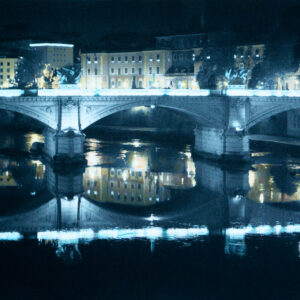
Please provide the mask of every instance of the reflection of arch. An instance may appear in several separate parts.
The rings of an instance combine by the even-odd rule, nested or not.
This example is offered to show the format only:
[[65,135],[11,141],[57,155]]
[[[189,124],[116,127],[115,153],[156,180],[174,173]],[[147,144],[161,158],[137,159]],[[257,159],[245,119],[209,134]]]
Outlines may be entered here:
[[203,111],[201,111],[205,104],[199,108],[193,104],[189,105],[183,101],[179,106],[177,102],[171,103],[175,100],[166,101],[165,99],[160,99],[155,101],[151,101],[151,99],[142,99],[137,101],[117,103],[113,105],[109,105],[98,110],[92,111],[82,122],[82,129],[86,129],[87,127],[100,120],[108,116],[118,112],[131,109],[135,107],[146,106],[154,105],[158,107],[164,108],[183,113],[188,115],[195,119],[198,122],[203,124],[208,127],[215,127],[220,121],[219,119],[215,119],[212,115],[208,115],[207,109],[203,109]]
[[38,121],[54,129],[56,129],[57,126],[53,119],[54,118],[51,118],[47,112],[43,112],[42,109],[37,108],[35,109],[31,107],[33,107],[33,103],[31,103],[31,105],[27,103],[23,105],[20,105],[19,103],[11,101],[11,103],[6,102],[4,103],[3,104],[0,100],[0,109],[19,113],[23,115],[25,115]]
[[300,100],[299,103],[289,103],[291,104],[285,103],[283,102],[282,104],[272,107],[259,113],[255,114],[250,118],[246,124],[245,129],[248,130],[260,122],[269,118],[280,113],[285,112],[292,110],[300,109]]

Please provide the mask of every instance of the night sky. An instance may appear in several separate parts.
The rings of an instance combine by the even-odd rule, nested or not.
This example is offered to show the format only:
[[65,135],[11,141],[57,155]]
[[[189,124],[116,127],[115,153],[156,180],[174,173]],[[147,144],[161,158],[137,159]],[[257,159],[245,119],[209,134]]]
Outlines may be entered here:
[[54,41],[73,42],[83,46],[95,47],[107,39],[111,39],[126,43],[133,40],[151,40],[150,36],[161,35],[191,33],[196,33],[204,31],[217,31],[221,30],[234,31],[252,39],[263,33],[268,33],[280,30],[292,31],[299,34],[300,28],[299,14],[300,0],[154,0],[30,0],[1,0],[0,21],[0,40],[15,39],[36,39]]

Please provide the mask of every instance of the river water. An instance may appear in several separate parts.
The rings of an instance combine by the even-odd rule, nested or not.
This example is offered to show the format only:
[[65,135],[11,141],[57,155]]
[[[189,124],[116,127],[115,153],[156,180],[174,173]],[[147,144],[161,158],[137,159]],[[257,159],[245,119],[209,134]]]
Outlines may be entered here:
[[220,165],[193,157],[192,145],[157,142],[138,139],[117,139],[113,142],[87,136],[85,151],[88,166],[71,171],[54,169],[38,155],[28,154],[33,142],[43,142],[42,135],[32,132],[24,134],[1,133],[0,138],[0,232],[1,289],[2,299],[52,299],[56,298],[73,299],[300,299],[300,160],[287,153],[252,151],[253,165],[245,166]]

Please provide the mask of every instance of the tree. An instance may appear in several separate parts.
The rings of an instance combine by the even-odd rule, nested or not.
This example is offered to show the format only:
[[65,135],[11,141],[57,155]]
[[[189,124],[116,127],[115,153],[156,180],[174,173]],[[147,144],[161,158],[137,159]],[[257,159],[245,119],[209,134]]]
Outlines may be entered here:
[[228,46],[223,47],[207,47],[203,48],[203,49],[198,57],[195,59],[200,62],[200,69],[197,78],[200,88],[216,89],[218,82],[225,83],[223,82],[228,82],[226,75],[234,69],[234,47]]
[[269,41],[266,43],[263,61],[256,65],[252,70],[251,79],[249,83],[249,88],[276,89],[277,87],[278,79],[282,80],[286,73],[294,72],[299,68],[299,63],[296,59],[295,54],[296,38],[287,34],[285,35],[282,33],[275,36],[270,37]]
[[74,64],[74,66],[64,67],[60,68],[62,69],[57,70],[55,75],[59,78],[58,79],[59,84],[78,84],[81,76],[81,65],[79,62]]
[[40,54],[32,51],[28,51],[25,55],[25,56],[20,58],[16,72],[15,81],[15,85],[21,88],[33,87],[36,86],[36,78],[38,78],[41,76],[43,67],[41,63],[41,59]]

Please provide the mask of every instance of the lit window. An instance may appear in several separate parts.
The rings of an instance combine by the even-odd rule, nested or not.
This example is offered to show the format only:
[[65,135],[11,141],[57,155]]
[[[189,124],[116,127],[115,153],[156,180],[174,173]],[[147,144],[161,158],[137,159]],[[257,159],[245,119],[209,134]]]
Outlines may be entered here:
[[94,63],[97,64],[98,62],[97,57],[94,58]]
[[125,63],[129,62],[128,61],[128,57],[126,55],[125,57]]
[[114,63],[114,57],[111,57],[111,62]]
[[152,56],[151,57],[150,55],[149,60],[151,63],[153,59],[152,60]]
[[156,59],[159,63],[160,60],[160,56],[161,55],[157,54]]
[[87,58],[87,63],[90,64],[91,62],[90,58],[88,56]]
[[208,56],[206,57],[208,61],[211,57],[209,56]]

